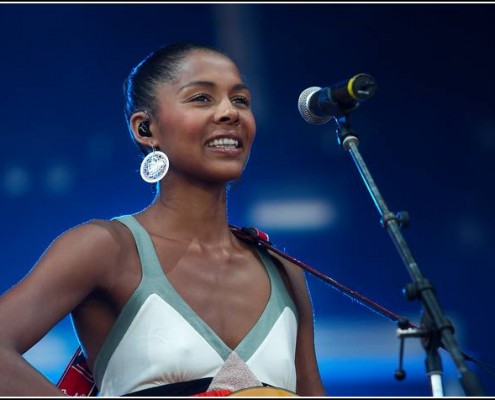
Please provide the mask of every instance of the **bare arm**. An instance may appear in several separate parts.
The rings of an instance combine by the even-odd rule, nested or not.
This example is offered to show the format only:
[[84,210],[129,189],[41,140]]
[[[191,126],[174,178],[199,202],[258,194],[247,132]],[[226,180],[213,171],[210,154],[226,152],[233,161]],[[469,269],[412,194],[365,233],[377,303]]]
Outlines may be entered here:
[[281,262],[286,272],[292,292],[294,300],[298,308],[300,318],[297,341],[296,350],[297,393],[301,396],[325,396],[326,394],[321,379],[317,362],[314,341],[314,324],[313,309],[310,296],[305,277],[304,272],[301,268],[275,254],[270,252],[273,256]]
[[15,286],[0,297],[0,396],[62,396],[62,392],[21,356],[34,345],[57,323],[70,312],[105,279],[103,273],[105,268],[101,268],[102,253],[109,241],[109,236],[105,229],[94,224],[86,224],[68,231],[55,240],[45,252],[29,274]]

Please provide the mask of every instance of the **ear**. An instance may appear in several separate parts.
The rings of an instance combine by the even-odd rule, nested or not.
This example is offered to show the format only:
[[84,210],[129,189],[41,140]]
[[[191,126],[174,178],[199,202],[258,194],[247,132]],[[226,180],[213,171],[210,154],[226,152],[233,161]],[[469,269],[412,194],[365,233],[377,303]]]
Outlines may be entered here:
[[[142,111],[138,111],[131,116],[129,124],[132,131],[133,136],[136,141],[143,146],[151,148],[152,144],[157,142],[153,138],[151,126],[151,121],[149,116],[147,112]],[[142,125],[144,121],[148,128],[147,130],[148,134],[146,135],[143,134]]]

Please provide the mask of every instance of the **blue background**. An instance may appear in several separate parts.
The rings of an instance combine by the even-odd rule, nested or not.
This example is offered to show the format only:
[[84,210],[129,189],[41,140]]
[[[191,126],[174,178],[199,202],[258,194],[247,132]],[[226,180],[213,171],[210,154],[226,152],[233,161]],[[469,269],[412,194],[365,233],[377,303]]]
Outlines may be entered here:
[[[391,211],[408,210],[412,220],[404,235],[423,274],[433,282],[441,306],[456,328],[455,335],[463,351],[481,361],[495,364],[493,307],[494,303],[494,189],[495,145],[493,29],[495,7],[488,4],[145,4],[1,4],[0,9],[1,78],[0,199],[2,225],[0,293],[6,291],[30,270],[51,241],[68,228],[93,218],[107,218],[140,210],[152,200],[151,189],[138,177],[139,155],[129,138],[123,115],[122,83],[132,67],[156,47],[179,40],[200,41],[224,48],[242,69],[253,94],[258,130],[249,165],[242,179],[233,186],[228,204],[231,224],[254,225],[270,233],[273,244],[390,310],[419,323],[421,303],[406,301],[401,291],[411,279],[386,231],[380,225],[378,213],[349,154],[338,147],[333,123],[317,126],[304,122],[297,109],[298,94],[309,86],[328,86],[362,72],[372,74],[379,87],[374,97],[362,103],[350,118],[360,140],[359,149]],[[317,357],[328,394],[347,396],[430,396],[431,390],[424,366],[424,352],[418,339],[407,339],[403,363],[408,377],[400,383],[392,377],[398,365],[399,345],[395,323],[366,309],[310,274],[308,279],[315,307]],[[70,320],[65,319],[24,356],[55,383],[77,346]],[[444,391],[448,395],[463,395],[449,355],[442,350]],[[487,395],[495,395],[495,377],[471,363]]]

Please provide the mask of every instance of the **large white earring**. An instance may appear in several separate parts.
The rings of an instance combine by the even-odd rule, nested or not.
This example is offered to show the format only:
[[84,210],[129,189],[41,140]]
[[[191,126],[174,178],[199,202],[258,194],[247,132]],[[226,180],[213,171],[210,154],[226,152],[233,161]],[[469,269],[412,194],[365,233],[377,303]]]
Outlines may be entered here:
[[153,147],[153,151],[146,156],[142,161],[140,168],[140,174],[143,180],[149,183],[155,183],[159,181],[167,174],[169,167],[169,160],[165,153],[158,151],[156,151]]

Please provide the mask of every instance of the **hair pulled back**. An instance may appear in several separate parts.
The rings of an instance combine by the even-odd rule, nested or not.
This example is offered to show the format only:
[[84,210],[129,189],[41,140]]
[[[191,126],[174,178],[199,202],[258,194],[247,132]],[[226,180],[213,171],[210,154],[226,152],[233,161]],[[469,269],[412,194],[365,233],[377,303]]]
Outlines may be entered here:
[[147,56],[138,64],[132,69],[123,86],[125,105],[124,111],[127,124],[133,141],[138,147],[142,147],[135,140],[130,125],[130,118],[136,112],[141,111],[145,111],[152,117],[156,111],[156,100],[159,84],[170,82],[176,79],[183,60],[190,52],[199,50],[213,52],[229,58],[225,53],[220,50],[210,46],[192,42],[177,42],[179,43],[169,44],[154,51]]

